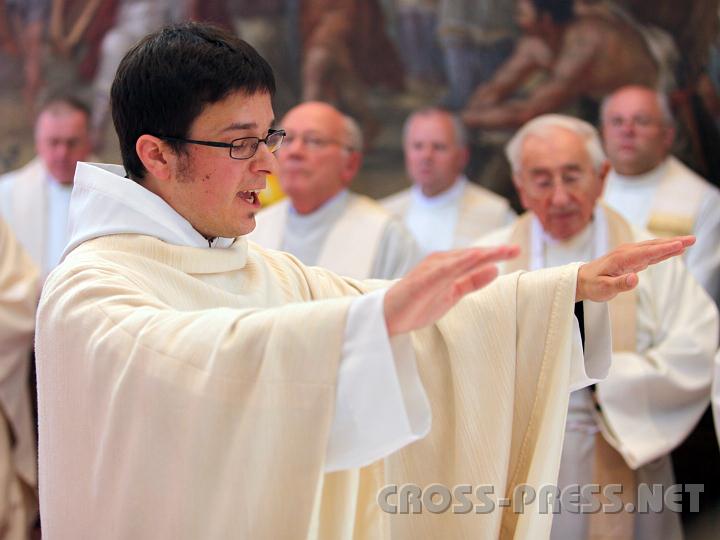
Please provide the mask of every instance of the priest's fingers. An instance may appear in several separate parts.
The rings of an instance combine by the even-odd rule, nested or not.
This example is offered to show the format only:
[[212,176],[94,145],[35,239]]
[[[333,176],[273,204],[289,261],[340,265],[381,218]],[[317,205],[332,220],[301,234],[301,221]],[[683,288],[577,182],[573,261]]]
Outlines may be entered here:
[[671,257],[681,255],[687,247],[694,243],[695,238],[690,236],[667,239],[656,239],[634,244],[630,244],[619,247],[603,257],[581,266],[579,271],[576,292],[576,300],[606,301],[612,298],[617,294],[631,289],[637,285],[637,273],[652,265],[663,261]]
[[662,238],[658,238],[644,241],[633,244],[634,245],[644,246],[647,245],[655,245],[668,243],[675,242],[682,242],[684,247],[689,247],[693,245],[696,241],[696,237],[692,235],[688,235],[686,236],[681,236]]
[[424,327],[434,322],[445,314],[462,296],[487,284],[495,277],[497,270],[493,268],[494,263],[515,257],[519,252],[518,246],[500,246],[491,248],[473,248],[433,254],[425,259],[404,278],[395,283],[387,292],[385,298],[385,318],[390,336]]
[[465,295],[490,283],[498,274],[497,267],[493,264],[484,264],[447,284],[442,280],[436,280],[423,287],[421,281],[419,287],[401,280],[388,290],[385,296],[384,309],[386,325],[390,336],[405,333],[428,326],[439,319]]
[[452,267],[453,273],[460,275],[475,268],[480,265],[497,262],[514,258],[518,255],[520,250],[518,246],[502,245],[503,246],[486,247],[468,248],[439,253],[432,255],[439,257],[447,257]]
[[519,248],[515,246],[498,246],[490,248],[469,248],[435,253],[429,256],[407,275],[405,279],[412,281],[422,281],[424,291],[445,289],[453,284],[455,280],[459,279],[483,265],[498,262],[516,257],[519,253]]
[[594,295],[593,301],[608,301],[612,299],[618,294],[629,291],[636,287],[639,282],[639,279],[636,273],[630,273],[615,277],[606,277],[600,278],[597,285],[597,289]]
[[578,274],[576,293],[576,301],[590,300],[596,302],[605,302],[610,300],[620,293],[632,290],[638,283],[638,276],[634,273],[629,273],[618,276],[613,276],[592,274],[592,270],[589,264],[580,267]]
[[492,264],[482,266],[457,280],[454,285],[453,296],[459,301],[462,297],[487,285],[497,277],[499,271],[496,265]]
[[649,241],[653,243],[633,245],[629,246],[624,250],[618,252],[617,257],[610,261],[611,265],[609,269],[612,274],[617,275],[629,272],[637,272],[647,268],[647,266],[661,262],[671,257],[681,255],[685,249],[685,244],[680,240],[668,240],[659,242],[653,241]]

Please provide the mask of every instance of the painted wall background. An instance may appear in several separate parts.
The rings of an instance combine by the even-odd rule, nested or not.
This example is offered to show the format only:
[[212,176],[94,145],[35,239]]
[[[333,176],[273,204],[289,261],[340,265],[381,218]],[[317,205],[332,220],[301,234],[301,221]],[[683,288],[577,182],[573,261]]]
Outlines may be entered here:
[[[279,89],[275,102],[277,116],[302,99],[323,99],[334,103],[361,122],[367,139],[366,163],[354,189],[375,196],[387,195],[407,184],[402,161],[401,130],[403,119],[413,108],[440,104],[462,112],[471,125],[472,156],[470,178],[508,196],[511,192],[508,169],[500,149],[528,111],[522,109],[565,68],[565,86],[545,110],[563,111],[595,121],[601,95],[626,82],[651,82],[669,90],[682,129],[677,151],[686,162],[717,183],[720,175],[717,128],[720,115],[720,42],[718,36],[718,0],[679,2],[675,0],[564,0],[268,0],[250,2],[243,0],[0,0],[0,173],[18,167],[33,156],[32,131],[35,103],[50,92],[70,91],[83,97],[92,107],[98,154],[103,160],[119,162],[119,153],[109,117],[107,96],[115,67],[126,50],[140,37],[166,23],[188,19],[209,20],[225,26],[256,46],[276,69]],[[490,89],[477,90],[504,70],[510,58],[518,59],[520,49],[545,67],[531,71],[501,100]],[[580,35],[594,36],[603,51],[621,51],[588,60],[588,40],[568,39],[572,27],[584,28]],[[556,44],[539,37],[553,23],[564,27]],[[634,58],[635,64],[622,65],[625,58]]]

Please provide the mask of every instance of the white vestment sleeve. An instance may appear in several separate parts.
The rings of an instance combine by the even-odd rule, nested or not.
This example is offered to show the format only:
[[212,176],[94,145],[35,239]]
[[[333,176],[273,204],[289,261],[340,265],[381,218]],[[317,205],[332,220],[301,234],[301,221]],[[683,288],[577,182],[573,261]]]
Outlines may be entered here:
[[329,472],[363,466],[382,458],[427,435],[431,425],[430,405],[418,373],[410,334],[389,338],[384,315],[384,289],[358,298],[351,304],[345,331],[345,338],[337,378],[337,390],[335,412],[330,431],[324,470]]
[[708,195],[699,212],[693,233],[697,238],[696,243],[686,254],[687,267],[690,272],[713,299],[720,308],[720,198],[714,190],[708,190]]
[[595,384],[606,377],[610,369],[612,350],[609,311],[606,303],[597,303],[589,301],[583,301],[585,339],[584,352],[578,321],[573,317],[573,331],[574,335],[572,349],[570,385],[570,392]]

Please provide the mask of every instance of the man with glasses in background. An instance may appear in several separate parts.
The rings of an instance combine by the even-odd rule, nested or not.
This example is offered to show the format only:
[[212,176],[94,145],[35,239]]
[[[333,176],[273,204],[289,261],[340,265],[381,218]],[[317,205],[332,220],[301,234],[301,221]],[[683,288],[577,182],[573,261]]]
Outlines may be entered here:
[[602,128],[605,150],[611,166],[604,195],[605,201],[634,225],[646,229],[656,236],[663,237],[678,234],[694,234],[697,238],[697,245],[686,256],[685,261],[690,272],[720,307],[720,191],[687,167],[671,154],[675,136],[674,120],[666,97],[652,89],[639,86],[625,86],[604,99],[601,114]]
[[287,135],[279,154],[281,187],[289,198],[260,212],[256,217],[258,225],[248,238],[267,248],[280,249],[296,256],[305,264],[325,267],[341,275],[357,278],[398,278],[405,274],[419,260],[418,249],[413,238],[400,221],[368,197],[350,193],[348,187],[359,171],[362,160],[362,134],[355,121],[328,104],[319,102],[306,102],[291,109],[281,121]]

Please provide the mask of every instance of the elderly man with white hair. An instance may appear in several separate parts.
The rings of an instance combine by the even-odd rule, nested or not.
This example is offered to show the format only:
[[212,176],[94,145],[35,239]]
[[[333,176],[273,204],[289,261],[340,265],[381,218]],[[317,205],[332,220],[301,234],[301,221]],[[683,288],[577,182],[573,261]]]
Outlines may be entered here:
[[606,202],[634,225],[645,228],[657,236],[672,236],[676,234],[694,234],[697,238],[696,246],[685,257],[688,269],[720,306],[720,191],[691,170],[670,154],[675,136],[674,121],[666,96],[651,89],[638,86],[626,86],[608,96],[603,102],[601,118],[605,148],[611,167],[604,196]]
[[[571,393],[558,485],[558,489],[566,491],[553,524],[552,539],[602,538],[682,538],[679,517],[666,509],[662,513],[594,512],[588,502],[605,500],[592,493],[592,485],[609,486],[622,485],[622,493],[613,495],[625,505],[638,505],[638,495],[660,483],[665,490],[674,482],[669,453],[684,440],[708,405],[712,372],[712,361],[718,342],[718,313],[713,301],[687,271],[680,260],[665,262],[643,272],[637,292],[609,303],[613,342],[613,361],[608,377],[591,389],[581,389]],[[559,115],[543,115],[526,124],[511,140],[506,150],[522,205],[528,210],[515,224],[480,240],[481,245],[515,243],[523,250],[520,258],[502,265],[501,271],[532,270],[595,258],[623,244],[648,238],[648,234],[631,226],[619,214],[598,202],[608,169],[596,129],[581,120]],[[585,317],[584,328],[588,331],[599,323]]]
[[458,116],[446,110],[438,108],[426,108],[414,112],[406,120],[403,131],[403,143],[406,171],[414,186],[384,199],[380,202],[394,214],[402,218],[424,253],[469,246],[475,238],[511,223],[516,217],[507,200],[491,191],[470,182],[463,173],[468,161],[467,135],[464,126]]
[[342,275],[355,278],[380,278],[389,279],[401,277],[419,261],[419,253],[414,240],[402,223],[368,197],[350,193],[348,187],[359,171],[362,160],[362,134],[356,122],[329,104],[318,102],[305,102],[291,109],[281,121],[287,135],[278,155],[280,166],[280,183],[288,198],[258,213],[256,217],[258,225],[248,238],[265,247],[289,252],[299,258],[304,264],[322,266]]

